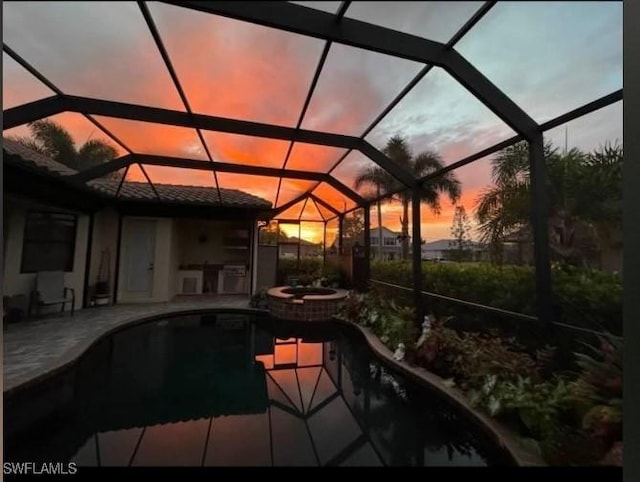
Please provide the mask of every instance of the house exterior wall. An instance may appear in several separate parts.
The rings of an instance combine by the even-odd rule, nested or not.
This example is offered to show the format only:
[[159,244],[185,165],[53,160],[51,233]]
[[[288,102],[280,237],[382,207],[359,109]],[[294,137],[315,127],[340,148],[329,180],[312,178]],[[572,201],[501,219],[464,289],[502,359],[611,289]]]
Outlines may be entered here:
[[[36,273],[21,273],[21,267],[24,233],[27,213],[30,207],[29,202],[12,201],[13,205],[10,211],[10,218],[7,224],[8,228],[5,263],[3,277],[3,292],[5,296],[24,295],[28,298],[35,285]],[[65,285],[75,290],[75,309],[82,308],[83,302],[87,244],[89,232],[89,215],[77,214],[77,222],[73,271],[65,273]],[[68,211],[37,205],[32,208],[41,211],[50,211],[55,212]],[[59,311],[61,306],[42,307],[42,313]]]
[[274,246],[260,245],[257,250],[256,275],[254,278],[256,289],[259,290],[269,288],[276,285],[276,277],[278,257],[278,247]]
[[180,229],[178,220],[174,220],[172,224],[172,241],[170,246],[169,269],[169,277],[167,281],[168,285],[168,294],[170,300],[179,293],[180,289],[178,282],[178,273],[181,256],[180,257],[182,240],[180,238]]
[[392,231],[383,226],[382,229],[382,250],[380,250],[379,241],[379,234],[380,230],[377,227],[370,230],[370,235],[371,255],[373,259],[380,259],[385,261],[392,260],[401,259],[402,251],[402,245],[401,240],[397,238],[401,233]]
[[[116,210],[108,208],[94,214],[94,225],[92,241],[88,283],[91,288],[98,280],[100,265],[103,250],[108,250],[110,259],[109,271],[110,303],[114,300],[116,264],[118,236],[118,228],[119,216]],[[91,289],[88,294],[91,296]]]
[[[250,294],[252,295],[256,293],[258,288],[258,278],[259,252],[259,230],[256,222],[253,226],[252,249],[252,255],[251,259],[252,263],[251,270],[252,268],[252,280]],[[275,276],[275,268],[274,270],[274,278]]]
[[179,228],[179,248],[178,253],[180,265],[187,265],[218,264],[224,264],[223,240],[224,232],[224,223],[220,222],[191,219],[181,219],[175,221]]
[[444,252],[441,250],[436,250],[422,249],[421,256],[423,260],[433,260],[444,259]]

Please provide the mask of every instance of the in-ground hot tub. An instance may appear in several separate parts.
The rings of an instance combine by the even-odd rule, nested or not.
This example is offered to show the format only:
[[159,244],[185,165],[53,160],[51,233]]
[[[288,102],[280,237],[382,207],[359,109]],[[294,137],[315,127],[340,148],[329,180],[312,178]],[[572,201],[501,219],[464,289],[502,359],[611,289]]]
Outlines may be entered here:
[[288,320],[301,321],[325,321],[331,319],[337,312],[342,302],[348,294],[347,290],[330,288],[298,287],[281,286],[272,288],[267,291],[267,298],[269,310],[274,317]]

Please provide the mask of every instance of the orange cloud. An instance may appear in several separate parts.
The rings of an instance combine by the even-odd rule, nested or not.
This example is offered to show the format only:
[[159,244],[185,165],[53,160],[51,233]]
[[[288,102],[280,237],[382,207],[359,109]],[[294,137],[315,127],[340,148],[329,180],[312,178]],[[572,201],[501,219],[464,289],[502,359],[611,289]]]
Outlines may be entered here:
[[286,168],[294,170],[303,170],[321,172],[327,172],[340,158],[347,149],[303,143],[295,143],[293,147]]

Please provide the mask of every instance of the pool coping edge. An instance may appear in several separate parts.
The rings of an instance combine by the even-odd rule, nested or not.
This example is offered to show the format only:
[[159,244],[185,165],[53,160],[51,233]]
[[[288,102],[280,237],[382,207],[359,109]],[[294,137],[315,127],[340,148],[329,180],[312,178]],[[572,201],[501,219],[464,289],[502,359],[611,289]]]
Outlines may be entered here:
[[408,364],[407,362],[394,359],[391,350],[385,345],[380,340],[372,331],[353,322],[335,317],[334,321],[357,329],[364,337],[369,347],[381,360],[430,389],[437,391],[478,423],[493,440],[503,449],[507,452],[518,466],[540,467],[549,465],[538,454],[523,446],[521,437],[489,416],[475,409],[470,403],[465,395],[458,389],[446,385],[443,378],[424,368]]

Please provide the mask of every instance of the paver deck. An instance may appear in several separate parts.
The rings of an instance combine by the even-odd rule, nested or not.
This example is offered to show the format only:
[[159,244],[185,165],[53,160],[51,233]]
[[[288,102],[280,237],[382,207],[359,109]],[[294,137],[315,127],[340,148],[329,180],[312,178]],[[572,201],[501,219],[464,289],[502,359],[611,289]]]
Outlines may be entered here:
[[60,369],[80,356],[88,347],[105,334],[141,319],[191,310],[206,309],[249,308],[249,297],[245,295],[232,296],[223,296],[178,300],[164,303],[128,304],[85,309],[77,311],[73,317],[67,313],[59,317],[49,317],[10,324],[5,328],[3,335],[3,369],[4,377],[3,392],[10,391],[23,384],[40,378],[55,370]]

